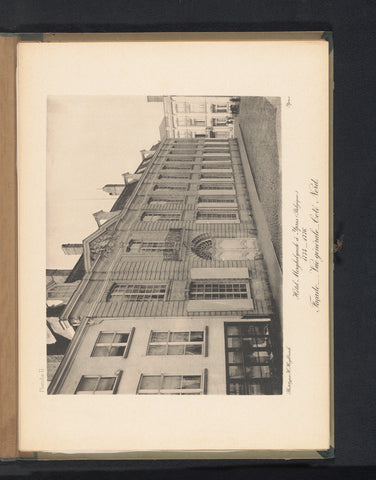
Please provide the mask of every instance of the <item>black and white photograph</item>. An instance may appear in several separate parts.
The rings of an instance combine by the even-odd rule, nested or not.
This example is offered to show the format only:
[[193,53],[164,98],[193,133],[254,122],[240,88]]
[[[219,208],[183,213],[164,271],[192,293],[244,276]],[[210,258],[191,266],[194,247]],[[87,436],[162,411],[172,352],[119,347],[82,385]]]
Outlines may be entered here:
[[172,95],[150,96],[73,96],[49,96],[47,100],[46,247],[47,382],[48,394],[224,395],[282,395],[282,282],[281,101],[279,97]]
[[24,43],[19,51],[19,208],[20,242],[19,301],[20,441],[24,451],[63,452],[128,452],[131,457],[139,452],[153,452],[218,451],[244,452],[294,450],[325,450],[330,447],[329,190],[328,41],[317,38],[305,41],[175,41]]

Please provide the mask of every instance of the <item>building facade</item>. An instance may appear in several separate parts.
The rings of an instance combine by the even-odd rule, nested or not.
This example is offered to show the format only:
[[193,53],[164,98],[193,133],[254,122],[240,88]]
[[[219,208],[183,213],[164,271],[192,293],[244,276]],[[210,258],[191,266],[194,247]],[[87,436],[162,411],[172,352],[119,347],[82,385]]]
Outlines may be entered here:
[[83,241],[83,254],[71,275],[71,280],[81,280],[60,318],[76,328],[75,335],[47,390],[51,394],[229,394],[257,395],[282,393],[280,320],[274,302],[250,202],[237,140],[202,138],[192,139],[167,138],[143,158],[134,181],[125,185],[112,210],[117,213],[99,226],[98,230]]
[[163,102],[164,110],[164,118],[160,126],[160,131],[161,139],[170,138],[185,138],[187,139],[204,138],[229,139],[234,137],[234,112],[236,112],[238,107],[238,98],[227,96],[148,96],[148,102]]

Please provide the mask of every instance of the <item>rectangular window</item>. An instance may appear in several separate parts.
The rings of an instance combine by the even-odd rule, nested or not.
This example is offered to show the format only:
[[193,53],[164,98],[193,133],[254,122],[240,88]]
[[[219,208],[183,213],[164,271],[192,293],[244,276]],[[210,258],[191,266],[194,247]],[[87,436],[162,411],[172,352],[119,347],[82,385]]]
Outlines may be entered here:
[[163,301],[165,298],[167,290],[167,284],[115,284],[111,289],[107,300],[132,301],[140,302],[145,301]]
[[179,332],[163,331],[151,331],[147,352],[147,355],[201,355],[204,353],[205,331],[183,331]]
[[231,166],[230,166],[227,164],[205,164],[205,162],[202,166],[202,169],[205,170],[221,169],[225,169],[229,170],[230,169],[231,171]]
[[253,322],[225,323],[226,372],[227,378],[227,393],[241,395],[272,394],[272,383],[271,385],[273,360],[272,347],[269,335],[269,322],[258,322]]
[[159,184],[154,186],[153,190],[176,190],[185,191],[188,189],[189,185],[185,183],[185,184],[178,185],[164,184]]
[[231,172],[212,172],[210,173],[201,173],[200,178],[203,179],[218,179],[223,178],[232,179],[233,177]]
[[[165,159],[167,160],[165,161],[170,162],[175,162],[179,163],[180,162],[189,163],[194,162],[194,157],[178,157],[174,158],[175,157],[169,157]],[[177,168],[175,167],[169,167],[172,168]]]
[[199,189],[202,190],[233,190],[233,185],[229,184],[211,183],[207,182],[209,183],[200,184]]
[[170,173],[172,174],[166,173],[160,174],[158,178],[161,179],[190,179],[192,175],[184,173],[177,172],[175,173]]
[[129,348],[134,331],[134,327],[130,332],[125,333],[113,332],[100,332],[97,339],[93,350],[91,356],[94,357],[100,357],[117,356],[126,357],[129,350]]
[[122,371],[120,369],[115,376],[82,376],[76,389],[75,394],[115,394],[122,375]]
[[183,200],[179,200],[174,198],[162,198],[155,197],[157,198],[150,198],[148,202],[148,205],[152,207],[162,207],[169,206],[169,208],[181,208],[183,204]]
[[198,198],[198,202],[201,203],[213,204],[218,203],[222,203],[235,204],[236,202],[235,197],[225,196],[213,196],[207,195],[209,196],[203,196]]
[[206,107],[205,103],[201,103],[201,102],[199,103],[189,103],[187,104],[188,108],[188,111],[192,113],[205,113],[206,111]]
[[139,385],[137,390],[137,394],[162,394],[185,395],[200,395],[205,393],[205,378],[207,374],[205,370],[204,375],[141,375]]
[[216,212],[210,211],[207,212],[203,210],[196,213],[196,219],[200,221],[205,220],[211,221],[214,220],[228,220],[233,221],[238,219],[238,215],[237,212],[226,212],[220,211]]
[[247,299],[250,295],[250,291],[249,282],[243,281],[209,281],[191,282],[189,289],[189,300],[207,300],[230,299]]
[[154,213],[144,213],[142,216],[142,221],[147,222],[171,221],[176,221],[181,219],[181,213],[161,213],[158,212]]
[[176,164],[178,165],[167,165],[163,166],[163,170],[190,170],[192,169],[192,165],[182,165]]
[[145,252],[156,253],[170,253],[174,250],[173,246],[170,242],[162,241],[139,241],[131,240],[128,245],[127,252],[135,253],[135,254],[139,253],[141,254]]

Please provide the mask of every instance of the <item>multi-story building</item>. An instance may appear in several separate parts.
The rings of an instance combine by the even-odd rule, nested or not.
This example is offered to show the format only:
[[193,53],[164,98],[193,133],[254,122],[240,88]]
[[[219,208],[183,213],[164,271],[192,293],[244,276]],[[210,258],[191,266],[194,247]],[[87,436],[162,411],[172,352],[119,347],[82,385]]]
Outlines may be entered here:
[[281,394],[281,344],[279,315],[272,294],[243,170],[247,167],[242,159],[236,139],[172,139],[164,139],[153,151],[145,155],[132,181],[125,185],[110,212],[118,212],[101,224],[95,232],[83,241],[83,253],[68,281],[80,281],[61,316],[61,321],[67,321],[77,329],[70,345],[49,386],[48,393],[56,394]]
[[234,113],[238,108],[238,97],[222,96],[148,96],[148,102],[163,102],[164,110],[164,117],[160,126],[160,131],[161,139],[170,138],[207,138],[228,139],[234,137]]

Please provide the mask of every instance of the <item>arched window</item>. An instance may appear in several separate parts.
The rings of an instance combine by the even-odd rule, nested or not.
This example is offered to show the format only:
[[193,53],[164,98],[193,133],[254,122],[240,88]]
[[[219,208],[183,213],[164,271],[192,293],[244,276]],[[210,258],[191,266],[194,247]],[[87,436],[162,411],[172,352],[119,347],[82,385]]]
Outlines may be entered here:
[[202,234],[192,240],[191,250],[198,256],[206,260],[212,260],[213,256],[213,242],[210,236],[206,234]]

